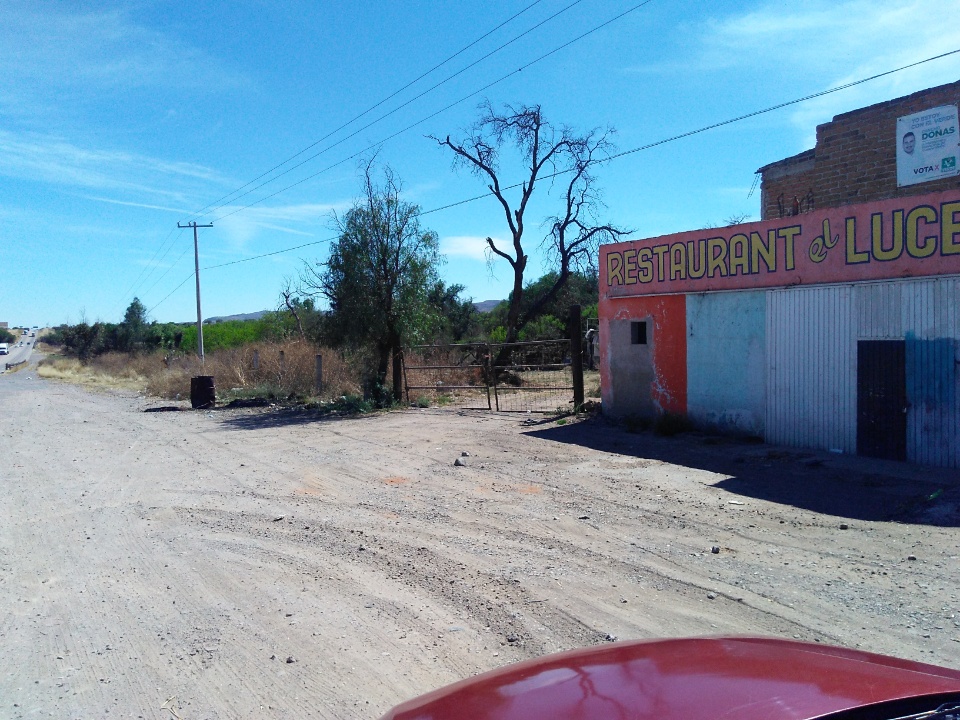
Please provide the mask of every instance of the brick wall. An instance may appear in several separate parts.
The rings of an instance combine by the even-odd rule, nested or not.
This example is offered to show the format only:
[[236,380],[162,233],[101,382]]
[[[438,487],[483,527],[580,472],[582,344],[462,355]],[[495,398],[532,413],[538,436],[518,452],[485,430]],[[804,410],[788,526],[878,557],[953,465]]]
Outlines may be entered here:
[[761,219],[765,220],[830,207],[861,202],[922,194],[960,187],[960,175],[899,188],[896,176],[896,124],[899,117],[942,105],[960,105],[960,81],[835,116],[831,122],[817,126],[816,148],[761,168]]

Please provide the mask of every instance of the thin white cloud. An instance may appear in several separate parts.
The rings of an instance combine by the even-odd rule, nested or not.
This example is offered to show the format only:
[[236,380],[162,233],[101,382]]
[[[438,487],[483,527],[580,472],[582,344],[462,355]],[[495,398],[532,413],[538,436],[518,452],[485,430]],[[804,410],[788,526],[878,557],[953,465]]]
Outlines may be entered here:
[[274,206],[255,206],[213,222],[215,226],[223,231],[229,250],[242,253],[262,251],[257,241],[261,240],[265,231],[305,237],[316,237],[334,233],[330,227],[330,217],[333,212],[342,212],[352,206],[351,202],[344,201],[330,204],[308,203]]
[[[757,48],[761,56],[776,60],[783,67],[824,79],[825,89],[834,88],[956,49],[958,45],[954,35],[933,29],[960,25],[960,0],[883,0],[853,0],[839,3],[812,2],[785,8],[780,4],[764,6],[760,9],[716,26],[718,45],[727,49],[726,57],[743,57],[742,48]],[[829,121],[836,114],[940,84],[955,81],[960,71],[960,56],[952,56],[804,103],[791,112],[791,121],[804,132],[808,145],[815,143],[815,125]]]
[[305,203],[275,206],[255,206],[244,210],[243,214],[247,215],[259,222],[275,221],[317,223],[328,224],[332,213],[342,213],[354,205],[351,201],[345,200],[333,203]]
[[[960,0],[814,0],[792,5],[766,0],[739,14],[709,18],[698,25],[687,26],[695,49],[685,67],[644,67],[644,72],[737,73],[755,83],[777,85],[783,101],[817,90],[827,90],[952,50],[960,46],[955,35],[940,29],[960,26]],[[960,56],[952,56],[797,105],[787,116],[797,129],[802,147],[813,147],[816,124],[828,122],[837,114],[955,80],[960,74]]]
[[[85,10],[70,4],[6,1],[0,10],[0,79],[0,85],[19,98],[42,95],[45,90],[79,88],[85,91],[92,87],[105,91],[130,89],[136,87],[202,88],[207,92],[238,87],[246,82],[241,76],[222,67],[220,63],[202,50],[202,43],[190,44],[185,38],[148,28],[138,23],[128,9]],[[0,99],[8,94],[0,90]],[[202,40],[202,32],[194,37]]]
[[801,4],[790,5],[766,0],[745,13],[706,21],[698,30],[700,36],[696,44],[701,50],[694,60],[702,71],[737,67],[746,68],[767,67],[769,61],[776,61],[777,74],[771,77],[788,87],[798,84],[799,79],[834,72],[836,68],[850,69],[894,65],[905,57],[914,60],[937,53],[932,51],[955,43],[948,33],[931,32],[936,27],[954,27],[960,20],[960,0],[809,0]]
[[[81,147],[62,138],[34,133],[16,133],[0,130],[0,174],[17,179],[48,183],[63,188],[80,188],[129,192],[174,200],[189,205],[187,194],[201,185],[212,183],[227,185],[231,182],[207,167],[180,162],[172,162],[139,154],[113,150]],[[168,190],[176,186],[179,190]]]
[[166,212],[175,213],[182,216],[188,214],[190,211],[183,208],[176,208],[146,203],[132,202],[97,196],[84,196],[90,200],[123,206],[134,207],[144,209],[158,210]]
[[[486,260],[487,250],[486,236],[448,236],[441,239],[440,246],[441,252],[447,255],[465,257],[477,260]],[[499,246],[503,241],[495,237],[494,240]]]
[[314,237],[314,233],[274,224],[261,222],[257,225],[264,229],[277,231],[285,234],[289,234],[307,237]]

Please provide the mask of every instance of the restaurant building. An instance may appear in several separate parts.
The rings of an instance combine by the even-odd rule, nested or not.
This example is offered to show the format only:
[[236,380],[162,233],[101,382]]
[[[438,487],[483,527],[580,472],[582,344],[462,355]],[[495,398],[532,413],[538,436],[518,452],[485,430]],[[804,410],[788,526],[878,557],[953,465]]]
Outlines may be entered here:
[[[840,451],[946,467],[960,467],[960,178],[957,174],[957,110],[960,82],[842,115],[819,127],[815,150],[763,167],[762,221],[723,228],[699,230],[602,246],[600,257],[600,319],[602,400],[606,414],[654,418],[667,413],[684,415],[700,426],[762,438],[774,444]],[[869,157],[870,168],[845,177],[836,190],[837,168],[865,163]]]

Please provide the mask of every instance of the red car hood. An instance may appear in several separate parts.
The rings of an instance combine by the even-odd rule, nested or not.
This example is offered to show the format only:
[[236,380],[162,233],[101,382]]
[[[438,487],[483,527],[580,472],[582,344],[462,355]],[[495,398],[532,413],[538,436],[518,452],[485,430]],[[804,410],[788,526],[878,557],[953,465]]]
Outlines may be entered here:
[[697,638],[617,643],[551,655],[498,669],[454,684],[402,704],[385,715],[383,720],[588,720],[610,719],[623,720],[764,720],[779,719],[804,720],[868,704],[937,693],[960,692],[960,671],[835,647],[765,638]]

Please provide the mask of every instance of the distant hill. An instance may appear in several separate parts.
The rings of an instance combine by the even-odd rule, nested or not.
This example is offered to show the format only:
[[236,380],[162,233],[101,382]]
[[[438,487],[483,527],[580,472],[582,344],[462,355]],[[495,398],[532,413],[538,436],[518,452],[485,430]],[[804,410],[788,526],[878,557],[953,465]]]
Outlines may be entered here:
[[[209,317],[204,320],[205,325],[227,321],[236,321],[257,320],[264,316],[270,310],[263,310],[263,311],[222,316]],[[485,313],[489,312],[499,304],[502,300],[487,300],[473,303],[478,312]],[[181,323],[184,324],[192,324],[192,322]]]
[[205,324],[217,323],[227,321],[234,321],[257,320],[264,316],[270,310],[265,310],[263,311],[249,313],[237,314],[226,316],[211,317],[204,320]]
[[485,313],[489,312],[502,302],[501,300],[488,300],[484,301],[478,302],[473,302],[474,307],[476,308],[478,312]]

